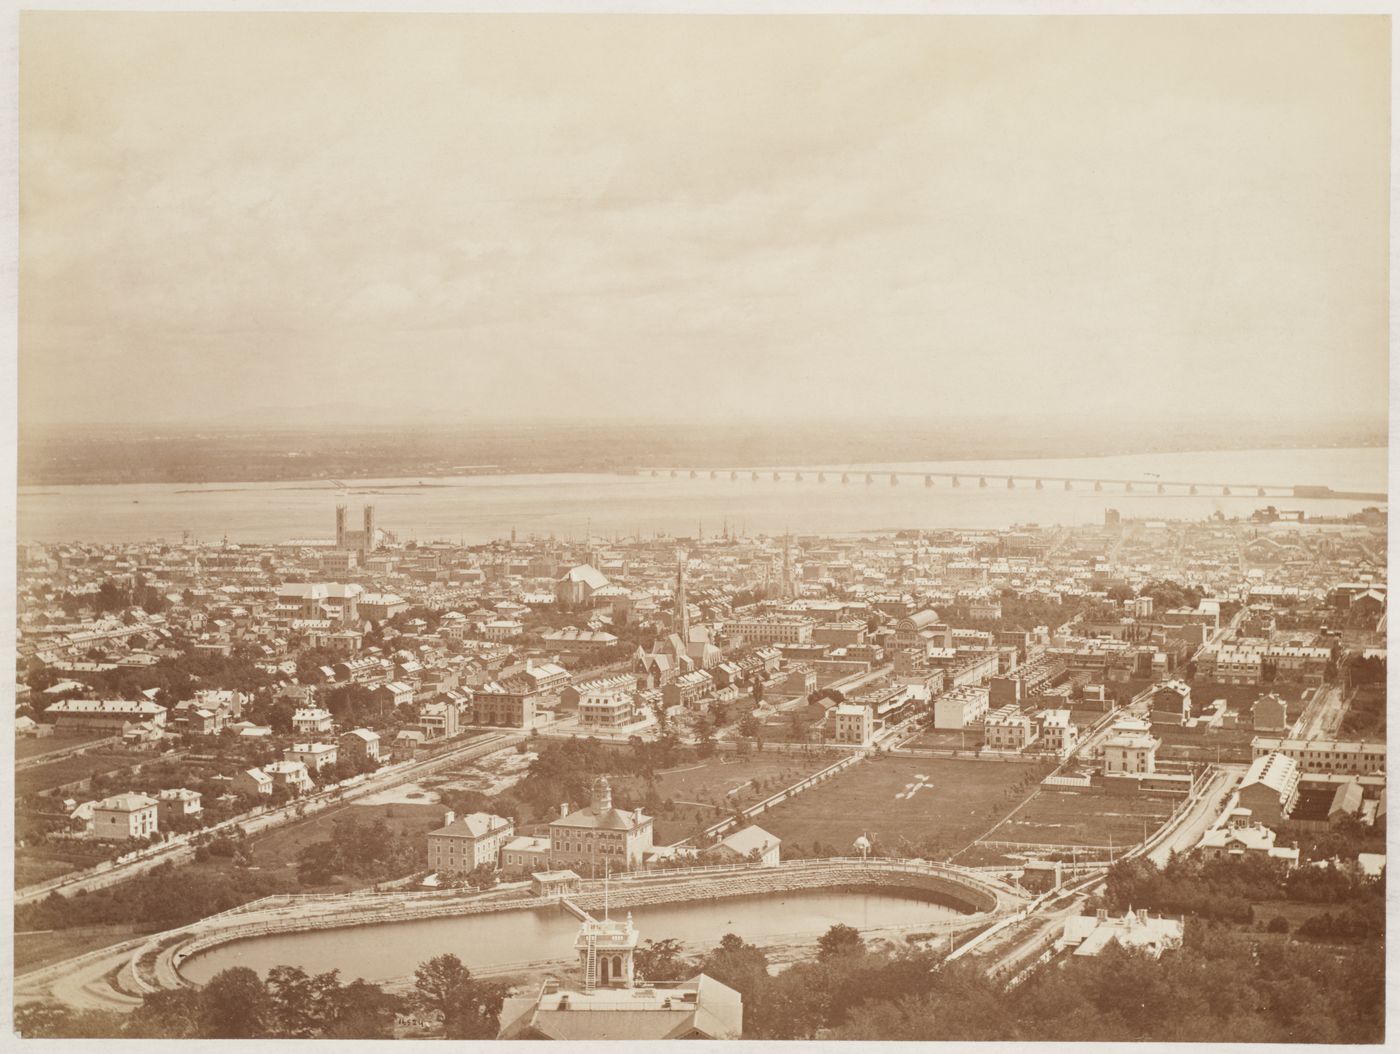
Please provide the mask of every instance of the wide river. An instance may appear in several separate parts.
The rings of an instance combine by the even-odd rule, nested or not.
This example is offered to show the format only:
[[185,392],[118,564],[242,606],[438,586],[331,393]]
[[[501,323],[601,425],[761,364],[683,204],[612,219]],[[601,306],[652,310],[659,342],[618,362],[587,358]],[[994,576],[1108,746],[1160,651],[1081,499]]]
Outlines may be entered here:
[[[913,528],[1000,528],[1018,524],[1073,524],[1099,521],[1110,506],[1134,517],[1200,519],[1216,512],[1242,517],[1267,504],[1304,509],[1309,516],[1345,514],[1361,508],[1358,502],[1212,494],[1166,494],[1078,484],[1070,492],[1051,482],[1042,491],[1023,480],[1012,490],[1000,481],[978,488],[977,473],[1247,484],[1275,486],[1323,485],[1338,491],[1387,492],[1387,451],[1383,448],[1202,452],[1093,458],[802,467],[804,472],[837,472],[821,484],[810,474],[804,481],[720,477],[595,474],[486,475],[465,477],[353,480],[346,491],[327,481],[257,483],[34,486],[19,489],[17,534],[21,542],[180,540],[185,532],[200,541],[268,542],[332,536],[336,502],[350,501],[352,527],[358,527],[360,503],[375,503],[378,525],[403,540],[485,542],[511,534],[581,538],[590,527],[595,536],[719,534],[723,524],[751,534],[793,532],[834,535]],[[861,475],[842,485],[840,471],[956,472],[964,477],[958,489],[939,479],[932,488],[908,477],[891,487],[887,476],[867,485]]]
[[[180,972],[201,984],[223,969],[246,965],[262,975],[277,965],[295,965],[313,973],[339,969],[344,979],[388,980],[411,975],[419,963],[439,954],[453,953],[471,968],[571,957],[579,922],[558,907],[469,916],[367,925],[254,938],[220,946],[186,960]],[[935,902],[883,894],[815,890],[633,908],[633,919],[644,940],[674,938],[686,943],[711,944],[731,932],[754,944],[765,938],[794,935],[819,935],[839,922],[863,930],[926,922],[931,924],[959,916],[959,910]]]

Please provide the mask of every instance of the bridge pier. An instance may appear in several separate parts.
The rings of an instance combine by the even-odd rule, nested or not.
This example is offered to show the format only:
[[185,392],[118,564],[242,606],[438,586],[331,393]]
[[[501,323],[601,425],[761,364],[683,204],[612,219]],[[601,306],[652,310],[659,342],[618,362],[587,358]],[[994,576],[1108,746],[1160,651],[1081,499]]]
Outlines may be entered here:
[[794,480],[798,482],[803,481],[803,476],[801,472],[796,472],[794,476]]
[[758,481],[759,477],[759,473],[757,471],[753,471],[751,477],[753,481]]
[[1037,479],[1035,482],[1035,489],[1040,490],[1044,489],[1044,485],[1042,479]]
[[1071,480],[1065,480],[1064,485],[1064,489],[1067,491],[1071,491],[1073,488],[1073,484]]
[[979,477],[979,487],[986,488],[988,485],[987,481],[985,477]]
[[1194,484],[1189,487],[1189,494],[1193,496],[1197,494],[1197,488]]
[[774,482],[780,481],[781,477],[780,472],[774,471],[772,475],[772,478]]
[[1102,481],[1096,480],[1094,484],[1094,490],[1097,492],[1101,492],[1103,488]]
[[677,478],[677,471],[673,469],[670,472],[670,478]]
[[737,471],[731,471],[730,476],[730,481],[736,481],[738,477]]
[[1157,494],[1165,494],[1165,485],[1161,483],[1157,483]]
[[1133,493],[1133,485],[1131,481],[1128,481],[1125,486],[1125,493]]
[[823,472],[819,472],[818,477],[818,482],[822,483],[826,482],[826,474]]
[[872,484],[874,479],[873,474],[867,473],[865,479],[866,484]]
[[693,469],[689,473],[689,478],[693,479],[697,477],[697,471]]
[[841,483],[845,484],[849,482],[849,473],[842,473],[841,479]]
[[889,479],[890,486],[894,486],[898,484],[898,477],[896,473],[891,473]]
[[1266,497],[1265,487],[1259,487],[1257,490],[1257,497]]
[[1013,477],[1008,477],[1007,482],[1007,489],[1015,489],[1015,481]]
[[1227,485],[1222,488],[1222,496],[1231,496],[1231,490]]
[[954,487],[960,487],[960,481],[958,476],[954,475],[951,479],[951,485]]
[[710,470],[710,479],[713,480],[717,478],[717,470]]
[[924,482],[925,487],[934,487],[934,481],[932,475],[925,475]]

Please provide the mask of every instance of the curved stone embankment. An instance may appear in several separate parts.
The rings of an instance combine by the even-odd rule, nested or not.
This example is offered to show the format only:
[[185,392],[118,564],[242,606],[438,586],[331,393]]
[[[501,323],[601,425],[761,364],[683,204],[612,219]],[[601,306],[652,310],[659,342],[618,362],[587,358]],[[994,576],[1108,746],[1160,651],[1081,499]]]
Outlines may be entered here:
[[[732,897],[771,894],[810,889],[856,888],[870,891],[911,890],[968,914],[997,911],[1000,897],[989,887],[976,886],[928,872],[895,871],[872,865],[823,869],[784,870],[780,867],[746,872],[731,877],[711,876],[664,884],[642,885],[616,884],[608,890],[607,899],[611,909]],[[569,896],[572,902],[587,910],[603,908],[604,895],[600,889]]]
[[[274,934],[496,912],[523,911],[558,905],[559,898],[520,896],[513,899],[455,892],[289,897],[273,897],[175,931],[152,935],[143,941],[105,950],[114,968],[120,966],[121,986],[130,998],[146,992],[193,984],[180,975],[180,965],[195,955],[222,944]],[[796,861],[785,865],[627,876],[609,882],[606,895],[610,909],[726,898],[768,895],[808,889],[859,889],[875,892],[904,891],[957,908],[972,919],[1016,909],[1025,902],[1019,891],[997,879],[968,870],[920,862],[835,860],[831,861]],[[569,899],[586,910],[602,910],[605,895],[603,881],[586,881]],[[48,969],[60,974],[64,963]],[[57,984],[48,989],[61,998]]]

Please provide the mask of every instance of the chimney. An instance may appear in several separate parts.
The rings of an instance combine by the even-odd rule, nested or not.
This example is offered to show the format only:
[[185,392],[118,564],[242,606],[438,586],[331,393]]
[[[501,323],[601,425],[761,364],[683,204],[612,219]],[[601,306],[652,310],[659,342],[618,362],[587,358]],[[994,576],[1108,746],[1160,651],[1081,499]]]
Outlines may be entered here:
[[455,820],[456,816],[455,811],[451,810],[447,810],[443,819],[443,825],[446,826],[452,824]]
[[565,802],[560,804],[559,811],[559,816],[561,819],[568,816],[570,807],[568,803]]
[[1098,909],[1097,914],[1097,919],[1102,921],[1107,919],[1107,913],[1106,909]]

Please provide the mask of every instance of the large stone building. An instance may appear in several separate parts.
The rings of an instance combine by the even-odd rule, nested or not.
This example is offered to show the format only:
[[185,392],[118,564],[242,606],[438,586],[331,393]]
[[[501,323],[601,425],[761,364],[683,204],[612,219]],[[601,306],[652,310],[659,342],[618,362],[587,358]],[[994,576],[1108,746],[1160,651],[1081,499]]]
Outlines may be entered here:
[[474,724],[496,727],[529,728],[534,726],[536,719],[536,706],[540,695],[528,683],[517,680],[504,684],[493,681],[474,689],[472,701],[472,720]]
[[444,825],[428,834],[428,865],[433,871],[442,872],[468,873],[481,866],[498,867],[501,862],[501,851],[512,838],[515,826],[510,819],[484,813],[473,813],[458,817],[450,810],[444,818]]
[[342,625],[359,622],[358,601],[364,590],[359,584],[320,583],[286,583],[277,587],[277,603],[279,614],[291,619],[327,620]]
[[1305,773],[1349,774],[1358,775],[1384,771],[1386,766],[1385,744],[1381,742],[1316,740],[1284,738],[1255,737],[1251,744],[1255,760],[1276,752],[1292,758]]
[[165,724],[167,716],[166,708],[148,700],[131,701],[125,700],[100,700],[68,699],[49,705],[44,712],[53,716],[56,727],[63,730],[84,731],[106,731],[119,734],[126,726],[150,723],[159,727]]
[[357,531],[348,529],[348,509],[343,503],[336,507],[335,524],[336,534],[334,547],[338,550],[352,550],[363,556],[375,550],[378,544],[378,531],[376,527],[375,507],[370,504],[364,506],[362,512],[362,529]]
[[785,643],[804,643],[812,640],[815,623],[813,619],[802,616],[788,616],[775,614],[727,621],[723,625],[723,634],[731,639],[749,645],[761,645]]
[[600,877],[609,872],[624,872],[642,867],[644,853],[653,847],[653,818],[642,813],[640,809],[625,811],[613,807],[610,783],[605,777],[598,777],[593,783],[591,802],[588,807],[570,811],[568,805],[561,806],[561,816],[549,824],[551,866],[555,869],[570,869],[585,877]]

